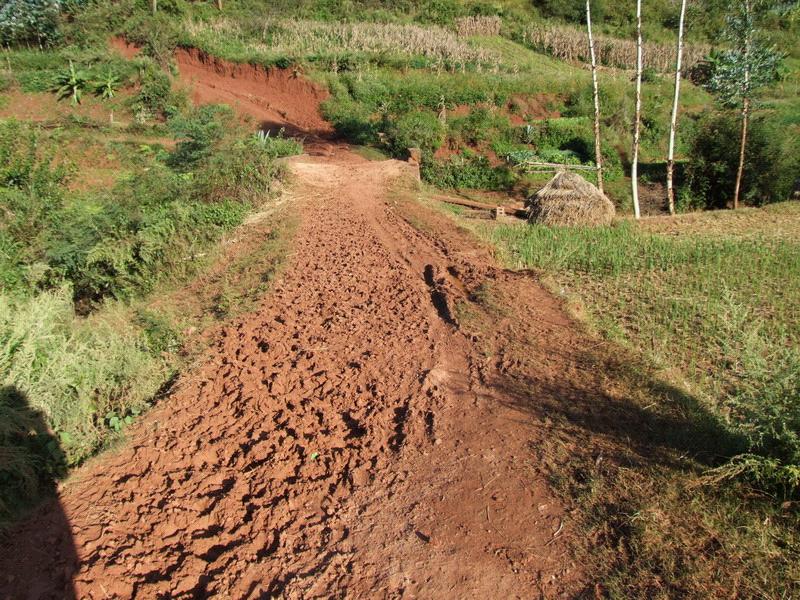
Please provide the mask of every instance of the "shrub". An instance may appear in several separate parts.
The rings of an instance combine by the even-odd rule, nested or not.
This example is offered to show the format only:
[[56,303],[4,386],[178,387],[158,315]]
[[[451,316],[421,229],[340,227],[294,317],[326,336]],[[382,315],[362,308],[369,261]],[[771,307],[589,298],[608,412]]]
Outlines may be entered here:
[[[733,196],[736,172],[739,158],[739,140],[741,124],[737,114],[721,113],[703,116],[698,123],[688,152],[687,176],[688,186],[692,196],[703,199],[707,208],[725,207]],[[800,165],[800,149],[791,132],[772,123],[763,117],[751,120],[746,150],[746,159],[742,182],[744,202],[755,205],[786,200],[791,194]]]
[[492,167],[486,157],[462,154],[447,161],[424,161],[421,167],[421,175],[424,180],[438,187],[460,189],[506,190],[514,183],[513,175],[506,167]]
[[450,135],[461,140],[466,143],[474,145],[483,142],[510,136],[510,127],[508,118],[501,114],[484,107],[478,107],[472,109],[469,115],[465,117],[450,119],[449,124]]
[[284,131],[282,128],[277,135],[273,135],[268,131],[258,131],[252,140],[253,144],[268,157],[273,159],[301,154],[303,150],[302,143],[294,139],[284,137]]
[[444,127],[433,112],[417,110],[404,114],[389,124],[388,131],[388,139],[391,151],[396,156],[403,157],[407,156],[408,149],[413,147],[420,148],[424,155],[431,156],[443,143],[445,134]]
[[126,39],[142,47],[144,54],[150,57],[159,65],[163,67],[169,64],[179,39],[178,29],[174,18],[170,18],[161,6],[162,10],[157,15],[152,15],[142,12],[126,22],[124,32]]
[[323,104],[323,112],[326,119],[332,123],[338,135],[343,137],[356,144],[367,145],[377,143],[378,139],[376,126],[372,119],[371,112],[363,104],[345,99],[331,98]]
[[149,115],[162,118],[168,116],[174,109],[174,97],[172,93],[170,78],[165,73],[150,63],[145,66],[140,76],[141,84],[139,91],[133,100],[133,109],[135,113]]
[[3,45],[8,46],[32,42],[42,46],[48,45],[56,41],[58,34],[58,20],[61,3],[57,0],[6,0],[0,8],[0,41]]
[[37,241],[49,228],[62,205],[64,184],[68,178],[69,170],[63,165],[57,166],[53,165],[53,153],[41,147],[38,130],[14,120],[0,121],[0,208],[0,233],[4,232],[7,240],[5,255],[0,261],[9,261],[12,247],[17,245],[27,253],[34,255],[39,245]]
[[422,3],[418,18],[419,21],[425,23],[432,23],[442,25],[452,24],[459,13],[459,7],[456,0],[426,0]]
[[178,141],[175,150],[170,157],[168,163],[174,168],[181,170],[187,170],[195,166],[197,162],[210,155],[214,146],[220,142],[227,131],[233,127],[234,117],[232,109],[224,105],[205,105],[192,111],[187,115],[179,115],[169,121],[169,127],[174,137]]

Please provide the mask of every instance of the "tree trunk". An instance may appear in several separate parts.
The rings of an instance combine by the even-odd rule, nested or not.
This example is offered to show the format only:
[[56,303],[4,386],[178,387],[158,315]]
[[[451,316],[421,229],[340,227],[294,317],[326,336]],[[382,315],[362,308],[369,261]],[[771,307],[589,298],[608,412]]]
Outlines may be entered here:
[[592,32],[590,0],[586,0],[586,16],[589,48],[591,63],[594,109],[594,132],[597,185],[598,189],[603,192],[602,158],[600,132],[600,114],[599,95],[597,75],[597,68],[594,43]]
[[750,0],[746,0],[745,5],[746,15],[748,22],[747,32],[745,36],[744,61],[745,66],[742,99],[742,123],[740,147],[739,161],[736,178],[733,202],[733,208],[738,210],[744,166],[750,107],[750,58],[752,29],[751,24],[751,4]]
[[740,143],[739,162],[737,172],[734,195],[733,208],[738,209],[744,165],[749,119],[750,100],[747,96],[743,100],[741,138]]
[[678,112],[679,108],[680,88],[682,72],[683,39],[684,29],[684,25],[687,0],[682,0],[681,4],[678,35],[674,95],[670,126],[668,155],[667,162],[667,191],[669,211],[671,215],[675,215],[675,203],[674,184],[673,180],[674,174],[674,156],[675,140]]
[[223,9],[223,0],[216,0],[216,5],[219,11],[222,11]]
[[152,14],[155,15],[157,11],[157,0],[150,0],[151,10]]
[[633,144],[631,174],[631,183],[635,218],[640,219],[640,210],[638,192],[638,159],[640,140],[641,108],[641,95],[643,60],[641,20],[641,0],[637,0],[637,52],[636,75],[635,110],[633,134]]

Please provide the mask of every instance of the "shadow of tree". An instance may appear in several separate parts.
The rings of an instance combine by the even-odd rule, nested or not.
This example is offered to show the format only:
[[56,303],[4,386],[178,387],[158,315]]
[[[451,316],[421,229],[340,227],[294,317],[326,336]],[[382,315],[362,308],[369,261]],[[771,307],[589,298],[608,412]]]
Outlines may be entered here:
[[[537,376],[536,370],[529,369],[511,373],[497,373],[486,382],[498,402],[542,421],[560,422],[569,429],[579,429],[613,443],[606,448],[615,448],[618,462],[626,464],[660,463],[666,466],[676,467],[687,458],[704,467],[715,466],[746,449],[746,440],[739,434],[728,428],[719,416],[713,413],[696,398],[682,390],[656,378],[634,358],[626,363],[622,356],[612,357],[609,347],[600,352],[571,349],[561,352],[554,360],[575,365],[582,376],[569,375],[559,380],[548,380]],[[605,381],[613,381],[621,390],[617,393],[608,393]],[[616,347],[617,354],[625,352]]]
[[[78,559],[69,522],[56,495],[56,482],[67,474],[65,456],[58,441],[49,430],[44,413],[31,406],[25,392],[13,386],[2,386],[0,390],[0,598],[75,598],[71,575],[77,570]],[[49,546],[32,549],[22,547],[33,538],[28,532],[32,529],[44,533]]]

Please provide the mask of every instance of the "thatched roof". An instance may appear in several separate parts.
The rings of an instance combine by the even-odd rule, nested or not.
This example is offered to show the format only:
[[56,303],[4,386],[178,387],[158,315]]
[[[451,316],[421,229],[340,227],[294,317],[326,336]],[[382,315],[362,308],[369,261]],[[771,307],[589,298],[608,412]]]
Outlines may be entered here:
[[546,186],[531,196],[526,203],[529,221],[550,225],[603,225],[611,222],[615,214],[615,209],[612,202],[592,184],[575,173],[567,172],[558,172]]

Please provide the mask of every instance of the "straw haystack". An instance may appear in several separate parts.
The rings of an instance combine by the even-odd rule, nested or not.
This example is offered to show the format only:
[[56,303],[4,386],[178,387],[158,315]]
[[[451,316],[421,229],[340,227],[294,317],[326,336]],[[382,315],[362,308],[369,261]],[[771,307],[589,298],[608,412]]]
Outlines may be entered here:
[[572,225],[577,226],[608,225],[616,214],[613,203],[593,185],[575,173],[567,172],[558,172],[546,186],[531,196],[526,202],[529,221],[549,225]]

